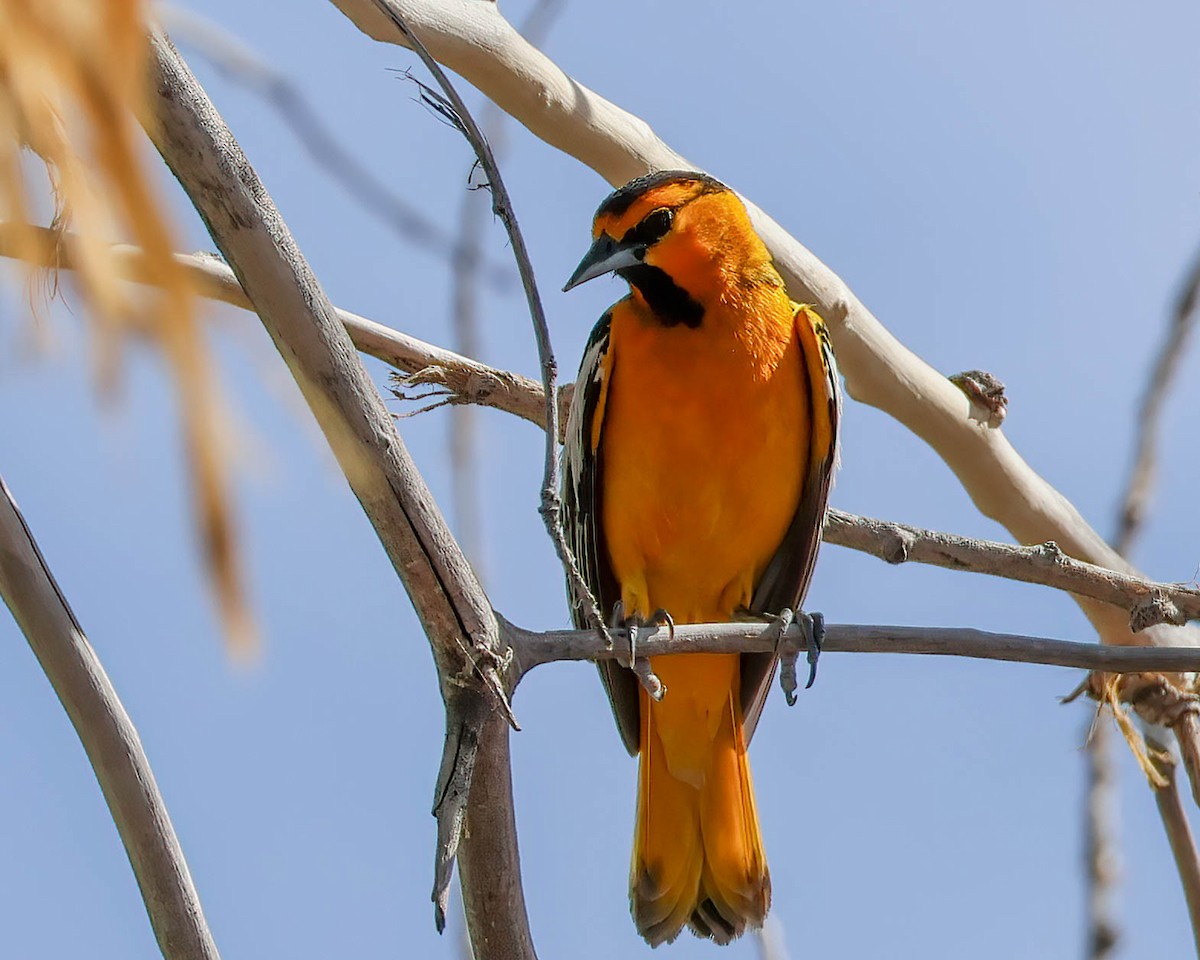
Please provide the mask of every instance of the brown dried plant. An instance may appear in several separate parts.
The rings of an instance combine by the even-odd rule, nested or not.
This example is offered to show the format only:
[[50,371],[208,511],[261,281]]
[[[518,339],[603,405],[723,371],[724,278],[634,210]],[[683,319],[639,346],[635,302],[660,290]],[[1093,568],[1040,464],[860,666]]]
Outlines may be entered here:
[[[227,461],[220,442],[222,421],[214,378],[189,276],[175,259],[172,232],[149,173],[142,125],[148,65],[147,4],[141,0],[0,0],[0,220],[6,221],[19,258],[28,265],[54,263],[60,254],[75,266],[80,292],[96,331],[96,369],[101,387],[111,387],[118,375],[122,347],[129,334],[140,335],[158,347],[170,368],[178,397],[198,531],[213,589],[233,650],[244,653],[253,648],[254,631],[242,592],[228,490]],[[134,291],[120,281],[112,241],[126,238],[145,252],[144,290]],[[53,201],[57,246],[48,252],[44,235],[32,228],[39,197]]]

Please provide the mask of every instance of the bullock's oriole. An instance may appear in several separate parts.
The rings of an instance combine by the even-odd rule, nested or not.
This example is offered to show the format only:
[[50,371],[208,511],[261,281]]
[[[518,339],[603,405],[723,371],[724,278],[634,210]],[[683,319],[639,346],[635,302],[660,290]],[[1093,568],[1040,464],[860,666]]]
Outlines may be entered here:
[[[607,197],[594,219],[594,243],[564,289],[613,271],[632,289],[599,320],[586,347],[568,423],[564,499],[567,532],[582,573],[605,612],[618,604],[631,621],[646,622],[665,611],[680,623],[714,622],[799,609],[812,575],[836,456],[839,393],[826,327],[813,310],[791,303],[779,274],[736,194],[714,179],[697,173],[661,172],[635,180]],[[778,660],[773,654],[695,655],[654,658],[651,665],[668,689],[660,703],[650,699],[632,672],[608,661],[600,669],[624,744],[641,758],[629,895],[638,932],[652,945],[672,941],[686,924],[698,935],[726,943],[763,922],[770,902],[770,886],[746,754]],[[574,596],[573,619],[586,627],[581,597]]]

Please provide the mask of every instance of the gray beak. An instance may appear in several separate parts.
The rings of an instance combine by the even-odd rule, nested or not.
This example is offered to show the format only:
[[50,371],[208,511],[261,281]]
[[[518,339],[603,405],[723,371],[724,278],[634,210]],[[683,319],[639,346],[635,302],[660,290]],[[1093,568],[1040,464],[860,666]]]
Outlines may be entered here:
[[563,289],[564,293],[587,281],[623,268],[634,266],[642,262],[646,251],[645,245],[640,243],[622,244],[603,232],[583,258]]

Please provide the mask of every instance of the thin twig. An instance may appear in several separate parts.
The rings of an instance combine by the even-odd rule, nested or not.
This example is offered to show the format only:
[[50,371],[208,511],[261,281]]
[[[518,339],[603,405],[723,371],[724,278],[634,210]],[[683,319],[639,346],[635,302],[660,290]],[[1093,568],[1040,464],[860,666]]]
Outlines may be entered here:
[[0,592],[25,636],[80,738],[124,845],[163,957],[167,960],[219,960],[219,956],[170,816],[135,728],[97,656],[76,619],[4,481],[0,477]]
[[1136,633],[1155,623],[1182,624],[1200,617],[1200,589],[1186,584],[1162,584],[1074,559],[1051,542],[1035,546],[1016,546],[937,532],[888,521],[861,517],[830,509],[824,533],[825,542],[864,551],[891,563],[912,561],[1050,586],[1130,610],[1130,629]]
[[[478,445],[477,431],[478,413],[473,404],[454,404],[450,413],[449,450],[453,488],[452,497],[457,528],[465,550],[482,582],[487,581],[484,564],[485,550],[480,492],[480,476],[476,464]],[[453,349],[464,355],[478,358],[483,354],[479,331],[478,290],[479,266],[483,259],[483,235],[486,222],[484,205],[478,201],[475,190],[466,190],[460,204],[458,243],[462,256],[452,276]],[[498,164],[508,150],[507,116],[492,100],[485,100],[479,124]],[[561,7],[559,0],[537,0],[525,20],[521,30],[530,43],[541,45]]]
[[589,586],[584,580],[566,542],[562,521],[558,473],[559,410],[557,404],[557,368],[545,315],[528,252],[509,194],[490,148],[466,106],[436,60],[406,23],[393,0],[373,0],[377,9],[390,19],[442,88],[444,98],[422,85],[426,102],[460,130],[474,149],[493,199],[493,211],[505,226],[520,273],[534,330],[542,373],[546,430],[543,477],[539,510],[562,565],[578,596],[583,598],[591,620],[599,632],[608,640],[607,626]]
[[[1200,669],[1200,647],[1123,647],[958,628],[827,624],[822,650],[828,653],[875,653],[949,656],[1028,663],[1121,674],[1194,671]],[[652,634],[638,634],[639,654],[650,657],[686,653],[768,652],[774,649],[774,635],[760,624],[744,623],[677,625],[672,638],[665,629]],[[513,670],[522,674],[540,664],[560,660],[601,660],[622,657],[621,645],[609,647],[591,630],[527,631],[502,620],[502,632],[515,654]],[[805,642],[802,631],[794,626],[785,631],[783,642],[803,651]]]
[[1149,375],[1139,407],[1135,458],[1119,512],[1117,533],[1114,538],[1114,547],[1123,555],[1128,555],[1142,527],[1156,472],[1158,439],[1162,411],[1180,366],[1195,319],[1197,302],[1200,298],[1200,254],[1198,254],[1184,280],[1160,349]]
[[1170,747],[1147,736],[1148,745],[1151,749],[1151,759],[1164,784],[1154,788],[1155,798],[1182,883],[1192,928],[1197,957],[1200,958],[1200,858],[1179,788],[1176,775],[1177,767],[1176,759]]
[[381,221],[408,245],[443,258],[456,270],[468,266],[481,269],[489,287],[499,292],[513,289],[513,277],[509,266],[488,262],[478,251],[472,251],[403,198],[359,160],[353,152],[346,149],[296,83],[210,19],[175,5],[160,7],[161,18],[174,39],[190,47],[215,66],[224,76],[265,100],[279,114],[314,161],[358,203],[363,211]]

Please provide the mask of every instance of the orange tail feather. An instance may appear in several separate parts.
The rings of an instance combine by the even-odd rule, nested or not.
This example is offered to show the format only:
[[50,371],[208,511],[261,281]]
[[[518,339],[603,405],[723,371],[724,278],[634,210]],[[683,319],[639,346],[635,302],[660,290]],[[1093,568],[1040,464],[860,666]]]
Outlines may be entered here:
[[[695,714],[695,702],[670,710],[642,695],[638,805],[630,888],[631,908],[638,931],[653,946],[674,940],[686,923],[696,935],[727,944],[749,928],[761,927],[770,903],[770,885],[750,777],[736,682],[736,656],[724,664],[725,657],[715,657],[702,670],[730,675],[734,682],[705,686],[717,695],[706,697],[712,707],[702,719]],[[694,769],[688,761],[698,756],[705,757],[703,769]],[[677,684],[673,690],[678,699],[685,698],[688,687]],[[688,681],[718,679],[709,677],[687,677]],[[653,666],[662,678],[661,660]]]

